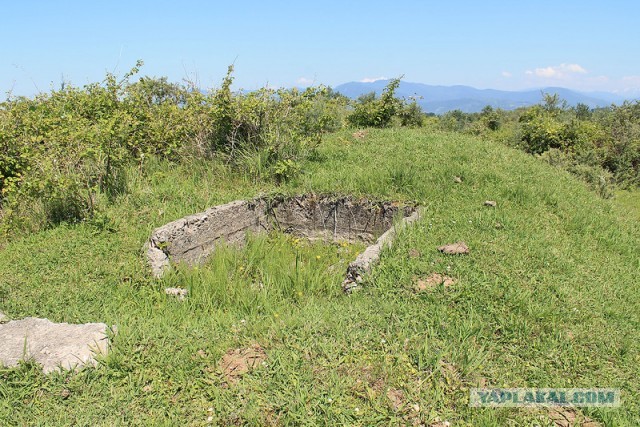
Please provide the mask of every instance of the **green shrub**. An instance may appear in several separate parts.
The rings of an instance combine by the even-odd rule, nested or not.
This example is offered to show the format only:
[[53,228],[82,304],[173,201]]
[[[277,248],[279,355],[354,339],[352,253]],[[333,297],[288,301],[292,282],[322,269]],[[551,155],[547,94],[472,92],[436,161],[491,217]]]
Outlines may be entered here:
[[232,93],[233,65],[229,68],[220,88],[204,93],[195,87],[169,83],[166,78],[143,77],[132,81],[142,65],[140,60],[122,79],[108,73],[104,81],[77,88],[67,84],[60,90],[39,94],[33,98],[12,98],[0,105],[0,215],[5,226],[35,229],[65,221],[71,222],[90,218],[96,213],[100,203],[105,203],[127,190],[123,170],[132,163],[142,166],[146,159],[159,157],[178,162],[198,157],[222,159],[230,165],[245,168],[251,174],[284,182],[299,173],[299,160],[315,152],[323,134],[342,127],[347,113],[347,100],[325,87],[308,88],[304,91],[266,88],[248,93]]
[[422,127],[424,124],[425,116],[421,108],[417,103],[417,99],[413,99],[410,103],[404,103],[399,110],[397,114],[400,120],[401,126],[410,127]]
[[563,124],[556,118],[555,114],[543,108],[536,106],[527,111],[521,118],[521,147],[526,151],[533,154],[540,154],[552,148],[559,148],[562,146]]
[[348,121],[352,126],[359,127],[376,127],[381,128],[390,126],[393,118],[401,107],[401,102],[394,96],[400,82],[400,78],[396,78],[391,80],[385,88],[380,98],[376,98],[374,93],[361,96],[356,104],[352,113],[347,117]]

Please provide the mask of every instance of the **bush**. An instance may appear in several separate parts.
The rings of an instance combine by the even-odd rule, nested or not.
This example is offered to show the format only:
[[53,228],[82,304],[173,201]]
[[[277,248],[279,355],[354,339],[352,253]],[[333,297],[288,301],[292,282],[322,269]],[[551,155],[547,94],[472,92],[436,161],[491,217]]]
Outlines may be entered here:
[[147,158],[158,157],[177,162],[196,157],[219,157],[231,165],[245,165],[258,158],[258,172],[279,182],[289,180],[299,172],[299,160],[314,152],[323,134],[341,127],[346,113],[346,100],[325,87],[309,88],[305,91],[264,89],[246,94],[232,92],[233,66],[229,68],[220,88],[204,93],[194,87],[170,83],[165,79],[144,77],[131,81],[143,64],[140,60],[133,69],[121,78],[108,74],[103,82],[90,84],[82,88],[66,85],[60,90],[38,95],[32,99],[14,98],[0,104],[0,209],[4,228],[37,229],[64,221],[76,221],[93,217],[99,205],[126,191],[123,171],[126,166],[137,163],[142,166]]
[[[543,102],[539,105],[508,112],[487,107],[480,113],[464,113],[458,110],[451,111],[439,117],[438,123],[441,129],[473,134],[501,141],[508,145],[517,147],[527,152],[549,158],[556,158],[560,152],[569,160],[561,162],[564,167],[598,188],[615,184],[623,187],[640,186],[640,102],[627,102],[622,105],[592,110],[584,104],[579,104],[575,107],[570,107],[556,95],[544,94]],[[606,195],[609,191],[597,190]]]
[[392,119],[401,107],[401,102],[394,96],[400,82],[400,78],[390,80],[379,99],[375,97],[375,93],[368,94],[360,97],[354,108],[354,111],[347,117],[348,121],[352,126],[359,127],[376,127],[381,128],[391,126]]
[[552,148],[559,148],[562,146],[563,124],[557,120],[554,114],[540,107],[533,107],[521,117],[521,147],[526,151],[533,154],[540,154]]
[[422,127],[424,124],[425,116],[420,106],[418,105],[415,99],[411,101],[413,102],[403,104],[398,113],[398,118],[399,116],[401,126],[410,127]]

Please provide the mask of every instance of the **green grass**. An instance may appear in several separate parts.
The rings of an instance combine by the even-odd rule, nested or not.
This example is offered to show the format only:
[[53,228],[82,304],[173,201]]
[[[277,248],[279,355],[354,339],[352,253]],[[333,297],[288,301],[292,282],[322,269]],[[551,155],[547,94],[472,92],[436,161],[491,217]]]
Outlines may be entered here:
[[[129,173],[130,191],[104,212],[105,221],[60,227],[6,243],[0,254],[0,309],[12,317],[36,316],[67,322],[100,321],[119,326],[111,352],[96,369],[44,376],[30,363],[15,369],[0,369],[0,425],[194,425],[224,425],[393,425],[448,420],[454,425],[533,425],[550,423],[544,412],[521,409],[478,409],[468,407],[468,388],[480,385],[504,387],[621,387],[623,406],[617,409],[583,409],[582,413],[607,425],[640,425],[640,387],[637,379],[640,362],[640,230],[631,216],[638,205],[631,199],[601,200],[575,179],[526,155],[494,143],[454,134],[391,129],[370,131],[364,140],[356,140],[347,132],[329,135],[315,158],[303,165],[304,174],[282,187],[256,182],[217,164],[168,165],[157,162]],[[344,267],[362,247],[304,243],[279,234],[251,238],[244,250],[223,249],[198,269],[180,269],[159,282],[149,278],[141,247],[154,227],[213,205],[274,190],[285,193],[334,192],[422,202],[426,212],[415,226],[403,231],[359,292],[346,296],[339,291]],[[234,383],[226,383],[218,363],[225,351],[258,343],[266,350],[267,362]],[[458,279],[454,285],[416,294],[413,283],[435,271]],[[471,249],[469,256],[447,257],[436,251],[437,246],[463,239]],[[165,286],[187,287],[191,296],[183,303],[167,298],[162,291]],[[483,206],[484,200],[497,200],[497,209]],[[401,395],[394,407],[387,394]]]

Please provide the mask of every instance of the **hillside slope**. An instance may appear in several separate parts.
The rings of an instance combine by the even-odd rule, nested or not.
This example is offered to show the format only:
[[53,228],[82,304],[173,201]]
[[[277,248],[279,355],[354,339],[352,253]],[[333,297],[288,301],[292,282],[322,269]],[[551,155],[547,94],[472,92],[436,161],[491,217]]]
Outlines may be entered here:
[[[0,371],[0,424],[79,425],[360,425],[437,424],[446,420],[457,426],[550,423],[549,411],[542,409],[477,409],[468,407],[469,387],[617,387],[623,391],[623,406],[619,410],[587,408],[576,413],[608,425],[640,425],[640,388],[637,378],[640,355],[640,230],[636,222],[619,220],[611,201],[600,200],[574,178],[524,154],[489,141],[441,132],[390,129],[369,131],[359,140],[346,131],[328,136],[315,157],[303,166],[303,175],[281,187],[252,180],[221,165],[201,163],[179,166],[150,162],[143,172],[129,171],[129,193],[121,196],[99,221],[60,227],[7,243],[0,253],[0,310],[14,318],[37,316],[65,322],[99,321],[119,326],[110,355],[95,369],[44,377],[33,364]],[[353,194],[385,199],[420,201],[426,213],[415,227],[403,231],[359,292],[346,296],[339,290],[344,267],[361,247],[304,243],[281,235],[252,239],[244,250],[221,251],[200,269],[181,269],[160,282],[151,279],[140,249],[154,227],[212,205],[274,191],[289,193],[318,192]],[[225,355],[257,345],[264,351],[264,363],[238,379],[225,376]],[[437,252],[437,246],[463,239],[470,248],[470,255],[448,257]],[[162,291],[167,285],[189,288],[191,296],[182,303],[167,298]],[[417,290],[433,272],[450,276],[456,283]],[[496,200],[497,208],[484,206],[484,200]]]

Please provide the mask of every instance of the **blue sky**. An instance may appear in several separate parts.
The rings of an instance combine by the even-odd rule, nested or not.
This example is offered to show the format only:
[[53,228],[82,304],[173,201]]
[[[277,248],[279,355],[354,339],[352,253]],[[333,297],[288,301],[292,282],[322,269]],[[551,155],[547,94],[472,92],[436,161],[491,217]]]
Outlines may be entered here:
[[145,63],[141,74],[168,77],[171,81],[192,80],[207,88],[218,86],[230,63],[235,63],[236,88],[254,89],[263,86],[302,86],[314,83],[331,85],[404,75],[406,81],[445,85],[465,84],[477,87],[513,90],[549,86],[560,86],[585,91],[640,92],[640,58],[638,54],[640,3],[632,0],[478,1],[408,1],[239,1],[135,1],[22,0],[3,3],[0,30],[0,91],[27,96],[59,86],[63,79],[77,86],[102,80],[107,71],[123,74],[141,58]]

